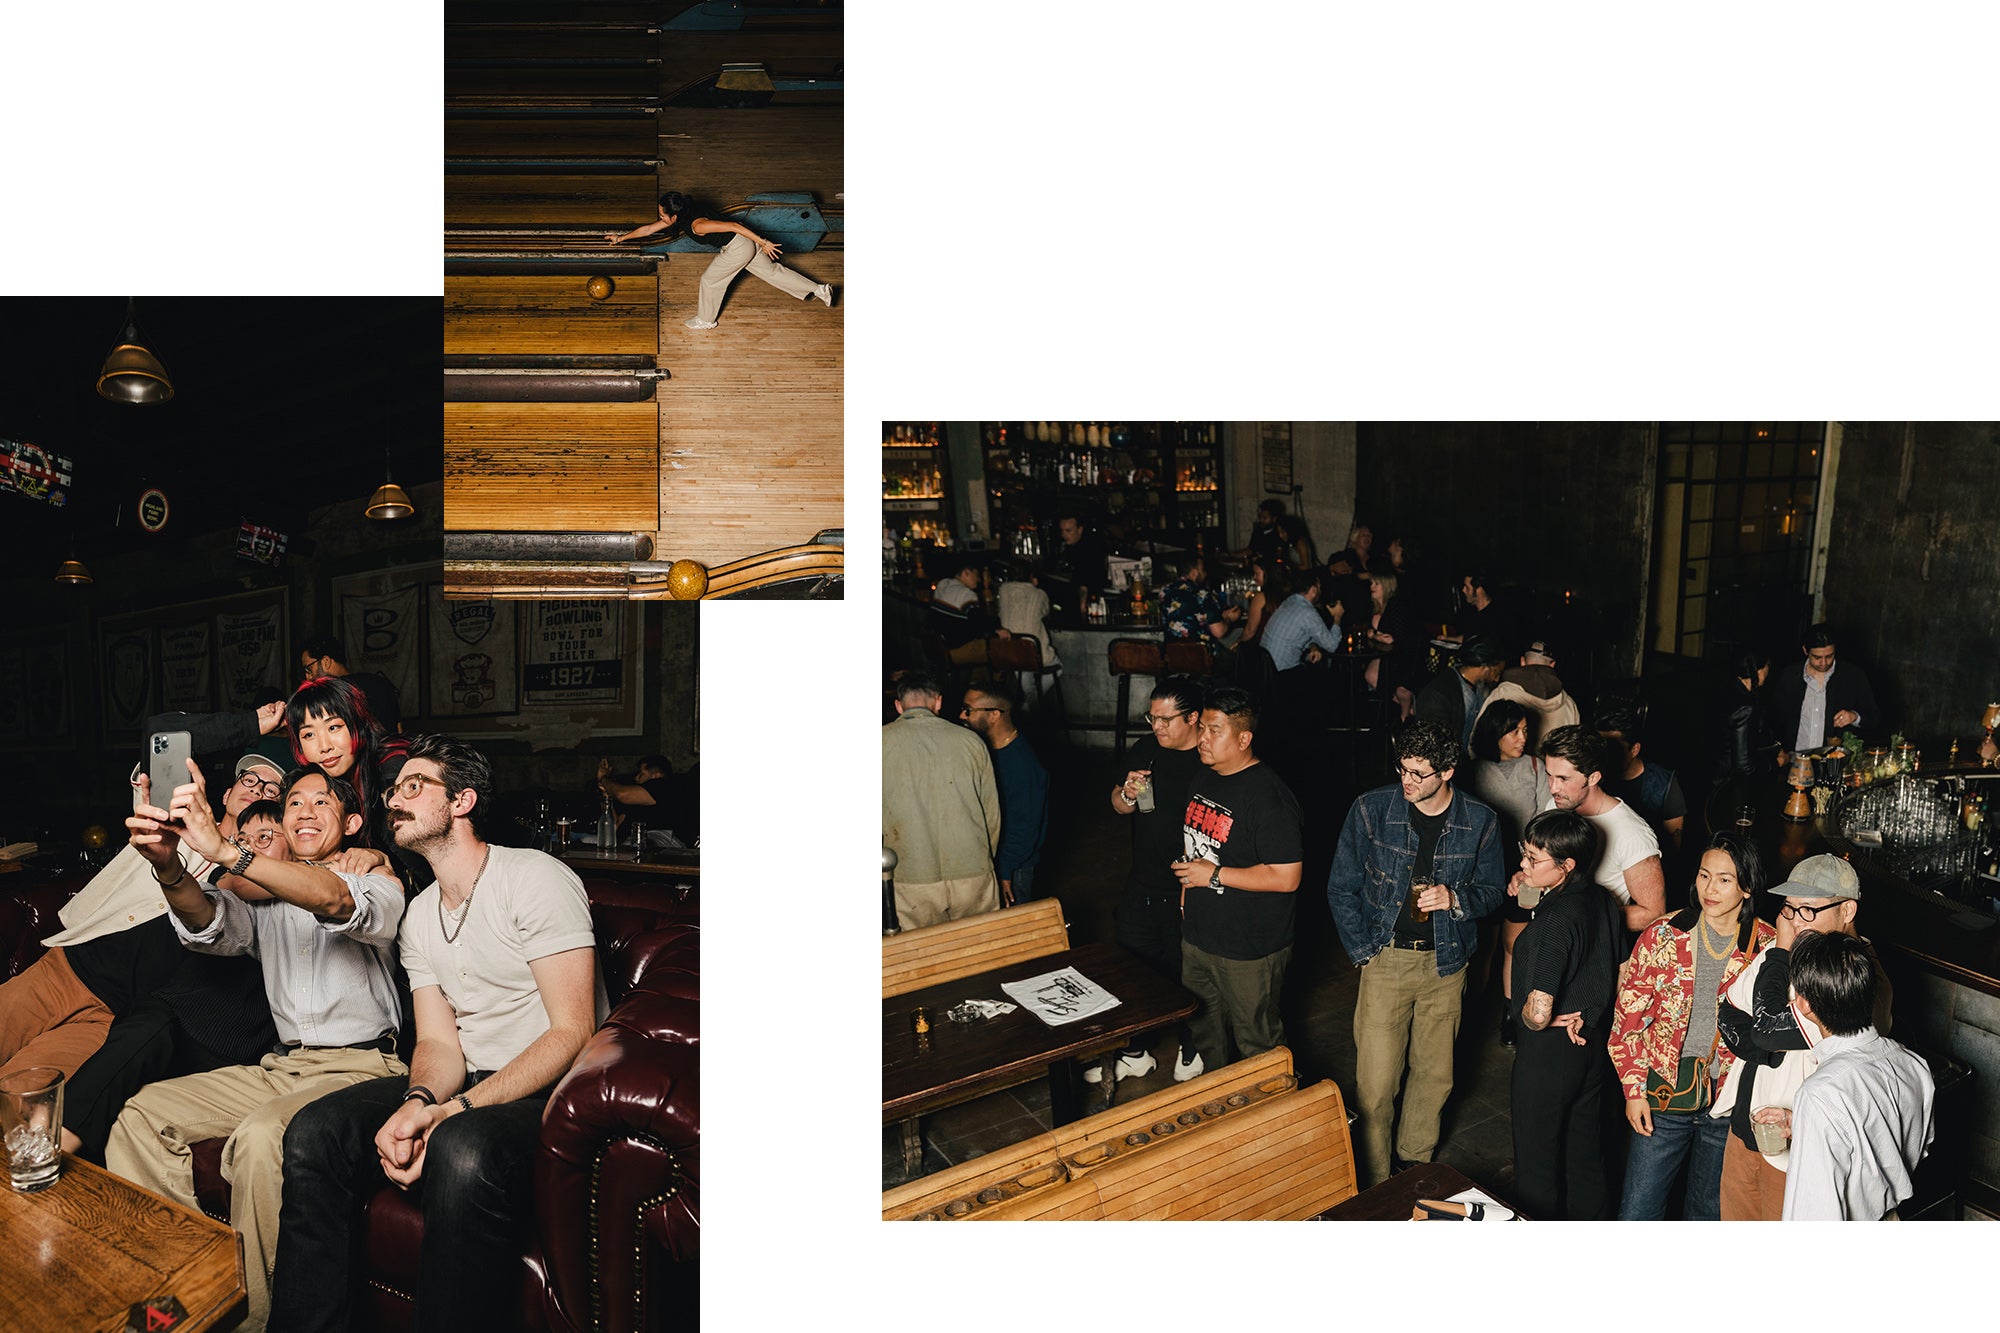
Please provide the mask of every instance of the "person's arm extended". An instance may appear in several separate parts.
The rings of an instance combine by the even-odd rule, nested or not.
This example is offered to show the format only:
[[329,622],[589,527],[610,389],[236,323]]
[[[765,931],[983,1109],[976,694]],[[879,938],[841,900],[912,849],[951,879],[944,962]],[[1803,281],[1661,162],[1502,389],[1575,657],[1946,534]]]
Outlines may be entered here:
[[[303,862],[282,861],[253,855],[241,875],[274,896],[330,921],[345,922],[354,914],[355,904],[346,882],[335,871]],[[197,853],[219,864],[231,864],[241,850],[223,839],[207,804],[205,781],[197,766],[190,760],[194,782],[176,788],[170,809],[184,821],[183,840]]]
[[599,789],[616,801],[624,804],[638,806],[652,806],[656,804],[652,795],[646,788],[636,783],[626,783],[607,777],[598,782]]
[[626,233],[606,233],[604,238],[608,243],[615,244],[628,240],[654,235],[667,229],[673,224],[657,220],[650,223],[642,225]]
[[1627,930],[1640,931],[1664,915],[1664,876],[1660,857],[1656,854],[1624,869],[1623,876],[1631,901],[1624,906],[1625,921]]
[[1246,891],[1287,893],[1296,891],[1302,879],[1302,863],[1264,864],[1247,867],[1222,868],[1219,877],[1225,887]]
[[740,224],[697,216],[690,224],[689,229],[692,234],[703,235],[722,233],[733,233],[747,238],[770,259],[777,260],[782,248]]

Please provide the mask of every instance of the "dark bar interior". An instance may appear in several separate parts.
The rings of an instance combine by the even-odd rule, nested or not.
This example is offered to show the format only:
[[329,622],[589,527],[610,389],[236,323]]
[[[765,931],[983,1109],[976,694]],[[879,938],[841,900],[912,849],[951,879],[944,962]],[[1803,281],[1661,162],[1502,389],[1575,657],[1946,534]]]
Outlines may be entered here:
[[[981,733],[1006,802],[1005,748],[1025,743],[1045,773],[1047,810],[1038,847],[1023,860],[1001,816],[992,871],[1032,884],[1004,916],[1056,900],[1070,950],[1128,941],[1134,836],[1123,786],[1156,680],[1192,672],[1197,690],[1243,687],[1260,707],[1253,749],[1297,798],[1303,848],[1278,1010],[1292,1064],[1256,1077],[1337,1084],[1355,1120],[1351,1183],[1312,1215],[1407,1216],[1411,1199],[1368,1191],[1366,1098],[1357,1094],[1357,960],[1329,908],[1336,849],[1359,798],[1396,781],[1399,738],[1441,698],[1459,706],[1457,791],[1470,796],[1473,720],[1457,697],[1526,689],[1531,743],[1567,721],[1615,734],[1604,767],[1653,825],[1665,902],[1628,895],[1621,962],[1644,921],[1700,917],[1696,876],[1718,831],[1751,843],[1771,886],[1828,853],[1858,875],[1856,922],[1893,994],[1893,1037],[1923,1057],[1935,1086],[1932,1143],[1899,1214],[1932,1218],[2000,1213],[2000,847],[1986,813],[2000,795],[1990,732],[2000,713],[2000,535],[1990,511],[2000,487],[2000,430],[1987,423],[1008,422],[887,422],[883,428],[884,724],[899,737],[898,677],[921,671],[940,687],[939,716]],[[1065,1134],[1065,1097],[1081,1088],[1079,1132],[1094,1141],[1129,1102],[1136,1118],[1180,1085],[1173,1022],[1134,1047],[1041,1066],[1010,1090],[884,1117],[884,1216],[1119,1216],[1103,1184],[1089,1206],[1020,1183],[1046,1169],[1078,1189],[1083,1156],[1034,1156],[1040,1133]],[[1520,1207],[1510,1086],[1517,1053],[1499,965],[1502,910],[1479,911],[1452,1057],[1456,1070],[1424,1189],[1469,1188]],[[885,848],[907,858],[885,872],[885,969],[936,933],[972,931],[982,911],[963,900],[912,919],[905,817],[937,806],[901,790],[885,751]],[[1597,1215],[1615,1216],[1630,1130],[1609,1084],[1602,1149],[1612,1191]],[[885,971],[885,1070],[904,1068],[908,988]],[[1311,626],[1261,637],[1305,570],[1315,571]],[[1757,892],[1746,955],[1797,896]],[[1031,976],[1058,951],[1037,945],[994,962]],[[1812,675],[1807,653],[1838,650],[1832,676]],[[1762,732],[1735,744],[1752,699]],[[1275,1201],[1238,1216],[1291,1216]],[[1671,1216],[1700,1214],[1674,1190]],[[1745,654],[1766,669],[1738,684]]]

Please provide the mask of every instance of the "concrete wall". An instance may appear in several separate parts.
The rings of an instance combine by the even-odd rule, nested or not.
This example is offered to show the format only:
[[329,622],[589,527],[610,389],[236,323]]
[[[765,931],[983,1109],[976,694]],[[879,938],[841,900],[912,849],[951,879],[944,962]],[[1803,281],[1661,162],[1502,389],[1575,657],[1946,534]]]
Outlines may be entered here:
[[[1289,513],[1302,514],[1321,558],[1341,549],[1351,524],[1356,498],[1356,424],[1349,422],[1292,422],[1291,427],[1295,494],[1282,497]],[[1229,508],[1226,532],[1229,546],[1240,549],[1247,543],[1257,507],[1265,498],[1259,422],[1226,423]]]
[[1824,596],[1825,618],[1834,626],[1843,654],[1865,665],[1889,723],[1923,742],[1956,735],[1963,743],[1976,736],[1978,712],[2000,693],[2000,502],[2000,424],[1842,423]]
[[1559,607],[1568,590],[1574,616],[1586,624],[1595,647],[1594,674],[1612,677],[1637,675],[1642,661],[1657,456],[1654,431],[1649,425],[1624,423],[1361,423],[1357,432],[1358,518],[1374,527],[1378,548],[1391,532],[1413,533],[1422,540],[1421,564],[1451,584],[1468,564],[1484,564],[1503,585],[1513,585],[1532,600]]

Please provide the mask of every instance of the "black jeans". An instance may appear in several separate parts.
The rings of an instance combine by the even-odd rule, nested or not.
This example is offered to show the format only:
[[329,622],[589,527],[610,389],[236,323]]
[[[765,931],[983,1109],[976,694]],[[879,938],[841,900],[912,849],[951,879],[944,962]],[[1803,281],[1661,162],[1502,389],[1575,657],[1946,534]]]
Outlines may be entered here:
[[[422,1175],[412,1189],[424,1213],[424,1235],[415,1315],[418,1331],[518,1328],[521,1258],[532,1223],[532,1166],[546,1094],[452,1116],[432,1130]],[[355,1084],[311,1103],[294,1117],[284,1139],[285,1182],[273,1281],[271,1329],[333,1332],[349,1328],[352,1277],[359,1248],[359,1205],[384,1180],[373,1139],[409,1089],[407,1078],[390,1078]]]
[[[1182,964],[1181,945],[1181,912],[1177,893],[1138,894],[1128,886],[1114,913],[1116,942],[1138,955],[1153,970],[1175,984],[1180,984]],[[1193,1048],[1189,1024],[1183,1021],[1172,1025],[1181,1045],[1190,1053]],[[1128,1050],[1134,1051],[1149,1048],[1159,1034],[1147,1032],[1128,1041]]]
[[1603,1217],[1606,1193],[1600,1138],[1605,1032],[1586,1030],[1582,1047],[1572,1043],[1566,1031],[1554,1026],[1542,1031],[1519,1030],[1512,1076],[1511,1112],[1516,1178],[1514,1191],[1521,1211],[1538,1220],[1594,1220]]

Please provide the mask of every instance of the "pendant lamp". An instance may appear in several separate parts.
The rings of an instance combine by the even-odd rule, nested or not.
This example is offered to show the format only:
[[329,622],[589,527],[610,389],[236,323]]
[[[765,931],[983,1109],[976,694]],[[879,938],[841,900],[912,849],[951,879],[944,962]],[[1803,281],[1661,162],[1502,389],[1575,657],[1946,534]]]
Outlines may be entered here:
[[165,369],[153,354],[139,343],[134,314],[134,299],[128,297],[128,309],[125,327],[104,365],[95,385],[99,395],[111,401],[139,405],[162,403],[172,399],[174,390]]

